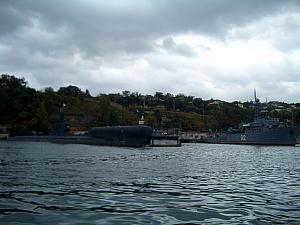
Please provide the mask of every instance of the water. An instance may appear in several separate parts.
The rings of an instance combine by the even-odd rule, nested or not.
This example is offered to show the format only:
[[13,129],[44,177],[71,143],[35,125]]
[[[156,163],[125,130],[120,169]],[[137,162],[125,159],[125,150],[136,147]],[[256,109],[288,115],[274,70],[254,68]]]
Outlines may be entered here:
[[0,224],[147,224],[300,224],[300,147],[267,147],[195,144],[185,144],[180,148],[148,148],[142,149],[90,146],[80,145],[61,145],[48,143],[0,142]]

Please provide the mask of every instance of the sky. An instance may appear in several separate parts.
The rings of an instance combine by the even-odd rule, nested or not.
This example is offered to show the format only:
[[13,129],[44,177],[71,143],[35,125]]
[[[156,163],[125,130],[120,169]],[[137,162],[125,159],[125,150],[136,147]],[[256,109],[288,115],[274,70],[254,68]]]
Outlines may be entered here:
[[262,100],[293,102],[300,102],[300,0],[159,0],[53,0],[49,1],[31,0],[0,0],[0,74],[8,74],[23,77],[28,81],[28,85],[39,90],[51,86],[56,90],[61,86],[74,85],[84,90],[88,88],[92,95],[103,93],[118,93],[127,90],[144,94],[153,94],[157,92],[176,94],[181,93],[205,99],[218,99],[228,101],[253,101],[253,90],[256,89],[258,97]]

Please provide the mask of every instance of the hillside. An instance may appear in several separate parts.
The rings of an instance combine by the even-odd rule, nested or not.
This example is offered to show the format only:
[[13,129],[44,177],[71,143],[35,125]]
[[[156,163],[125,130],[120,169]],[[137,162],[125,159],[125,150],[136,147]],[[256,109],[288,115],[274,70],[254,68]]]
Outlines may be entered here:
[[[145,124],[151,126],[156,129],[161,129],[178,128],[183,130],[204,131],[211,129],[225,129],[229,127],[235,127],[242,121],[250,121],[253,117],[254,111],[253,106],[253,102],[234,102],[230,103],[214,99],[204,100],[192,96],[165,94],[158,92],[153,95],[142,95],[138,93],[132,93],[125,91],[115,94],[100,94],[95,97],[91,96],[88,90],[84,91],[75,86],[60,87],[56,92],[50,87],[43,90],[39,91],[27,86],[25,79],[3,74],[0,78],[0,114],[0,127],[9,127],[12,134],[25,134],[34,131],[48,133],[60,110],[64,111],[66,119],[70,121],[71,131],[87,130],[91,127],[98,126],[123,125],[131,125],[136,124],[143,113],[145,117]],[[268,102],[261,105],[266,114],[278,117],[284,120],[289,120],[299,124],[300,116],[299,104],[291,104],[276,102]]]

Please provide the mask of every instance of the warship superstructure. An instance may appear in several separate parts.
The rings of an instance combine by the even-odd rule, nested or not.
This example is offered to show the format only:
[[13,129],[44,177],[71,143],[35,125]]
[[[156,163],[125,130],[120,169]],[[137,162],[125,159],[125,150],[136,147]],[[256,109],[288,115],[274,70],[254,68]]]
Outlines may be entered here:
[[226,132],[217,134],[212,134],[205,138],[204,142],[208,143],[223,144],[239,144],[262,145],[287,145],[294,146],[300,142],[300,126],[294,126],[290,125],[286,122],[281,122],[278,118],[274,118],[266,116],[262,116],[260,113],[259,104],[260,104],[256,97],[256,92],[254,92],[255,103],[255,116],[253,121],[249,123],[241,123],[238,129],[231,129]]

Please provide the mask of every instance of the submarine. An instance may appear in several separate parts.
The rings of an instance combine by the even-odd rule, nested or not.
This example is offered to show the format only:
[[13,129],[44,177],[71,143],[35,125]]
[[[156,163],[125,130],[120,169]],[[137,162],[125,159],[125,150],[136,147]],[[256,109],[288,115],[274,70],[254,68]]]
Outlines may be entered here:
[[68,135],[67,132],[69,128],[69,124],[67,120],[65,120],[63,112],[60,112],[58,120],[54,122],[50,135],[43,135],[21,136],[13,136],[8,138],[8,140],[15,141],[22,141],[45,142],[50,142],[66,144],[80,144],[95,145],[112,146],[116,146],[137,147],[150,146],[152,138],[152,127],[143,125],[121,126],[95,127],[92,128],[87,132],[83,135]]
[[59,118],[55,122],[49,135],[41,135],[19,136],[13,136],[6,139],[9,141],[17,141],[40,142],[50,142],[62,144],[83,144],[88,145],[109,146],[132,147],[181,147],[181,140],[179,136],[161,136],[156,134],[150,126],[144,125],[143,116],[141,121],[139,121],[139,125],[123,126],[93,127],[83,134],[79,135],[69,135],[68,132],[70,126],[68,121],[64,117],[64,113],[60,111]]

